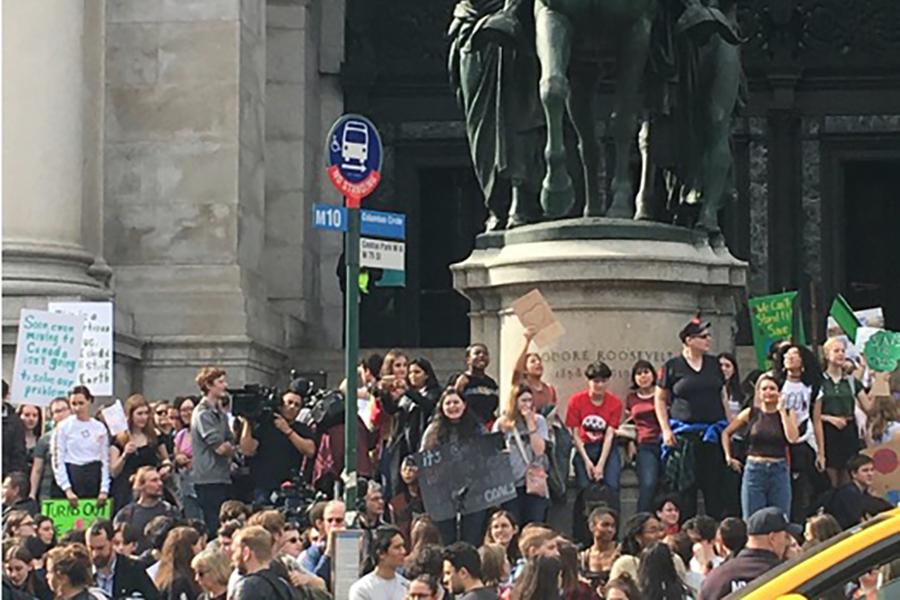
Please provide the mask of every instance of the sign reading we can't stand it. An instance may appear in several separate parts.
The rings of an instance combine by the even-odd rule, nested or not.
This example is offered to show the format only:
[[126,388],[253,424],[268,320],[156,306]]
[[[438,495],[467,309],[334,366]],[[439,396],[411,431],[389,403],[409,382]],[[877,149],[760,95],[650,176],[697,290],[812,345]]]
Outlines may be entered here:
[[11,393],[11,402],[18,404],[48,405],[54,397],[67,396],[70,390],[78,381],[79,360],[81,355],[83,320],[80,316],[61,314],[22,308],[20,317]]

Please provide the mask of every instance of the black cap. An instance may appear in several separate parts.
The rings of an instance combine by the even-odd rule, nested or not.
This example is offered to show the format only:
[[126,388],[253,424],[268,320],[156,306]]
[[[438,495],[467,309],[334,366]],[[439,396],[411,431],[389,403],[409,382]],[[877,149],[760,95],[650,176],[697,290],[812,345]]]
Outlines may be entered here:
[[758,510],[747,519],[747,535],[763,535],[785,531],[790,533],[795,536],[800,526],[792,524],[780,509],[776,507],[768,507]]
[[706,321],[701,321],[700,317],[695,317],[686,324],[679,333],[679,339],[683,342],[689,337],[699,335],[710,328],[710,322]]

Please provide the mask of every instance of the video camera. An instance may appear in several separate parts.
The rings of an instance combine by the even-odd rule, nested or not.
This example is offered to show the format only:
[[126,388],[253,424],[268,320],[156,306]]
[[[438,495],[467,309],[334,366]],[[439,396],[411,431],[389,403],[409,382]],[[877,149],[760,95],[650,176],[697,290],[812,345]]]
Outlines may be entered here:
[[227,390],[231,397],[232,413],[236,416],[244,418],[252,422],[258,422],[264,418],[272,418],[279,409],[281,404],[281,400],[277,388],[255,384],[247,384],[243,388]]
[[[278,388],[257,384],[247,384],[243,388],[227,390],[231,397],[233,414],[253,422],[259,422],[265,419],[270,419],[280,410],[282,401],[281,397],[282,393]],[[292,392],[302,397],[306,403],[313,399],[317,394],[321,394],[320,388],[324,388],[324,373],[314,374],[323,379],[323,384],[319,385],[314,378],[301,374],[293,368],[290,372],[290,382],[284,392]]]

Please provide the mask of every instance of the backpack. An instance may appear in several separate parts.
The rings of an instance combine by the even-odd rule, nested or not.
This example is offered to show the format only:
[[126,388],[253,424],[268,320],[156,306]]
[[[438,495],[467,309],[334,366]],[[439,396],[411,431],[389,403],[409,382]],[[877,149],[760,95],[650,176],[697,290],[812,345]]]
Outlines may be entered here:
[[581,491],[575,499],[573,510],[573,537],[575,542],[579,544],[588,544],[591,540],[591,535],[588,526],[588,519],[591,512],[598,507],[604,506],[615,509],[618,505],[617,495],[612,488],[604,483],[593,482]]
[[[261,571],[250,574],[246,578],[255,577],[260,578],[267,582],[273,589],[277,597],[281,600],[319,600],[322,596],[314,594],[310,588],[299,589],[295,587],[289,582],[278,576],[268,568]],[[326,594],[325,598],[329,598]]]

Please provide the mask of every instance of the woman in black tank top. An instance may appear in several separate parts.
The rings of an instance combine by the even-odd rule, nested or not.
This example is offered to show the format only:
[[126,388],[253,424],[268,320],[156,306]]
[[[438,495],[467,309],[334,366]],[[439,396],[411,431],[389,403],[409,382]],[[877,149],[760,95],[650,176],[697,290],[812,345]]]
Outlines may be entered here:
[[[756,384],[754,403],[749,407],[744,409],[728,426],[722,434],[722,444],[727,465],[738,472],[742,472],[741,499],[743,518],[747,518],[759,509],[774,506],[782,510],[785,515],[789,515],[791,506],[791,483],[788,462],[788,445],[797,442],[799,435],[795,414],[785,407],[779,384],[772,374],[767,373],[760,376]],[[742,464],[732,456],[732,434],[743,426],[747,426],[747,454],[746,465]]]

